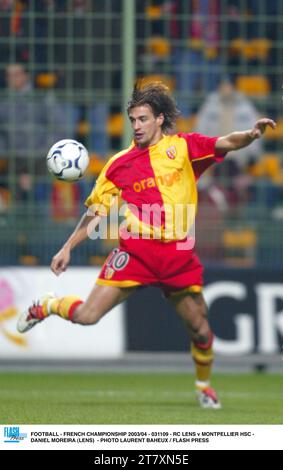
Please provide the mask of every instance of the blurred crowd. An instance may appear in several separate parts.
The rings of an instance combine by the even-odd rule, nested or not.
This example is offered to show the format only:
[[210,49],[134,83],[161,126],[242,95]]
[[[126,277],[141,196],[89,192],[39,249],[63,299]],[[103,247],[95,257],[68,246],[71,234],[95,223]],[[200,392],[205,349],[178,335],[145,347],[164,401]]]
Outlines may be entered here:
[[[84,199],[107,158],[121,147],[123,128],[121,95],[122,73],[122,2],[111,0],[1,0],[0,8],[0,214],[9,213],[17,203],[49,203],[48,216],[59,221],[74,220],[81,210]],[[173,91],[182,114],[177,124],[177,131],[197,132],[209,135],[223,135],[235,130],[242,130],[252,127],[257,118],[265,114],[276,120],[281,119],[277,96],[281,89],[280,60],[282,53],[282,32],[283,4],[275,0],[245,0],[241,2],[233,0],[146,0],[136,0],[136,76],[163,80]],[[206,173],[199,183],[200,199],[199,221],[200,233],[210,211],[214,213],[217,240],[228,219],[251,218],[260,208],[280,219],[283,174],[277,134],[277,140],[268,137],[228,157],[226,162]],[[67,186],[57,181],[53,181],[46,175],[45,156],[49,147],[60,138],[75,138],[82,141],[89,149],[91,156],[90,174],[80,183]],[[214,254],[217,258],[220,247],[216,245]]]

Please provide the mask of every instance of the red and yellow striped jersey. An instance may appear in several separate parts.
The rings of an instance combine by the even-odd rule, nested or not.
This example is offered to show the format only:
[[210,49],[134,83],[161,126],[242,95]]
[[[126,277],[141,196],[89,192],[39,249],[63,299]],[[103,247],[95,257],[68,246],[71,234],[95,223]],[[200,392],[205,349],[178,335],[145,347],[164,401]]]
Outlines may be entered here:
[[94,212],[101,215],[107,215],[113,202],[113,196],[120,196],[129,205],[125,214],[127,226],[134,232],[152,235],[158,230],[161,234],[160,238],[166,240],[174,240],[183,239],[194,221],[197,203],[197,190],[196,183],[201,174],[212,164],[222,160],[224,155],[215,155],[215,144],[218,137],[208,137],[195,133],[186,134],[181,133],[173,135],[165,135],[157,144],[144,148],[138,148],[133,141],[130,147],[113,156],[107,163],[101,172],[91,193],[84,204]]

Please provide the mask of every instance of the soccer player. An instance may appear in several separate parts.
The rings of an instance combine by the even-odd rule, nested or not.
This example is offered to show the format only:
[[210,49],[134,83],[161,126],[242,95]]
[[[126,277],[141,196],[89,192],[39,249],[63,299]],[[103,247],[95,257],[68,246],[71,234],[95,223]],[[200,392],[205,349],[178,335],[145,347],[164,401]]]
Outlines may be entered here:
[[[23,333],[51,315],[58,315],[67,320],[84,325],[97,323],[106,313],[141,286],[154,285],[160,287],[178,315],[182,318],[191,338],[192,354],[196,367],[196,392],[200,407],[217,409],[221,407],[215,391],[210,385],[210,377],[213,358],[213,334],[208,322],[206,306],[202,292],[203,281],[202,276],[203,268],[194,250],[193,239],[190,229],[193,223],[192,214],[197,203],[197,191],[196,182],[203,172],[213,163],[222,161],[227,152],[245,147],[263,134],[267,126],[275,128],[275,122],[266,118],[259,119],[252,129],[219,137],[208,137],[194,133],[170,134],[178,114],[178,109],[167,88],[160,82],[144,85],[136,83],[127,108],[134,136],[130,147],[118,153],[107,162],[86,202],[88,209],[69,238],[52,260],[51,269],[57,276],[65,271],[70,262],[71,252],[77,245],[88,237],[88,233],[107,215],[115,198],[119,193],[128,206],[125,225],[120,234],[120,246],[112,251],[105,262],[94,287],[85,302],[76,296],[56,297],[48,295],[32,305],[19,317],[18,330]],[[182,229],[184,224],[191,234],[187,237]]]

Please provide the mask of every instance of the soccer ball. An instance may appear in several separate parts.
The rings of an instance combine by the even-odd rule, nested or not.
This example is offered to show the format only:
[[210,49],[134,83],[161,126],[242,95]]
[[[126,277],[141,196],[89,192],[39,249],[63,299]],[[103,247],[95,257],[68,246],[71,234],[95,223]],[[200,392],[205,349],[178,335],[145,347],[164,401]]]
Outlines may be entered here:
[[87,150],[83,145],[75,140],[68,139],[64,139],[55,143],[50,149],[47,155],[47,167],[50,173],[60,180],[71,182],[79,180],[85,173],[89,164],[89,158]]

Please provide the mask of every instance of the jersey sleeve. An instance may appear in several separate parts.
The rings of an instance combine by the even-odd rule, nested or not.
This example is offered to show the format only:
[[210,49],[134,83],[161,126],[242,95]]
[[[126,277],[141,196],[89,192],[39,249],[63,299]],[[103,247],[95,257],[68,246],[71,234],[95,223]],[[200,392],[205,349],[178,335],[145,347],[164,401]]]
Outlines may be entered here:
[[94,213],[98,215],[105,216],[109,213],[110,208],[115,201],[115,197],[119,195],[120,191],[118,187],[109,179],[106,176],[106,172],[109,166],[110,165],[106,165],[101,172],[92,191],[86,200],[85,205]]
[[224,159],[225,153],[220,154],[216,153],[215,147],[218,137],[210,137],[197,133],[191,133],[185,134],[183,133],[178,135],[186,140],[187,144],[188,152],[188,157],[192,164],[192,167],[197,180],[205,170],[213,164],[220,162]]

